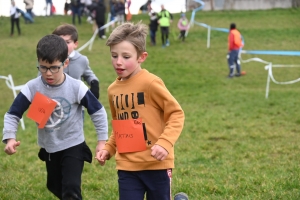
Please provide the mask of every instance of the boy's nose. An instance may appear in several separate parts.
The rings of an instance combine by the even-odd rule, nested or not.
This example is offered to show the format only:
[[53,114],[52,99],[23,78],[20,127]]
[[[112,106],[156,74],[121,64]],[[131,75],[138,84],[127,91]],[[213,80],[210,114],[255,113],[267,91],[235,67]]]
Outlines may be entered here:
[[49,68],[46,72],[47,75],[52,75],[52,73]]

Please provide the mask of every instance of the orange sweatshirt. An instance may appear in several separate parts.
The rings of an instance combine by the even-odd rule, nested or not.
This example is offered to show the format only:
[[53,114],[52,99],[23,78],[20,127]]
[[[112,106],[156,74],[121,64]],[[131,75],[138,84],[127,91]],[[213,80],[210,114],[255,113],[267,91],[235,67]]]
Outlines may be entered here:
[[[165,169],[174,168],[174,145],[181,133],[184,123],[184,113],[180,105],[168,90],[160,78],[144,69],[142,69],[139,73],[127,80],[121,81],[117,78],[108,88],[108,94],[112,118],[115,120],[121,120],[141,118],[144,125],[144,136],[147,149],[144,151],[128,153],[118,153],[114,136],[112,133],[104,149],[109,151],[111,157],[115,154],[116,165],[116,169],[121,170],[133,171]],[[167,150],[169,154],[165,160],[159,161],[151,156],[151,148],[154,144],[158,144]]]
[[242,42],[242,38],[240,33],[237,29],[234,29],[230,30],[228,37],[228,49],[231,50],[237,50],[241,48],[243,46]]

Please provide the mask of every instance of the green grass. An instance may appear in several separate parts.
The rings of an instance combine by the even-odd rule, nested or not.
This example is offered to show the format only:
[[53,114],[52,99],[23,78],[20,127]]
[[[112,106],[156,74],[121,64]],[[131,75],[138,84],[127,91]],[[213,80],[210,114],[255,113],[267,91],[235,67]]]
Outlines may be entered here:
[[[299,165],[300,155],[300,123],[298,106],[300,97],[299,83],[284,85],[270,83],[269,99],[265,99],[267,75],[264,64],[255,62],[242,64],[242,69],[248,72],[246,76],[230,80],[225,78],[228,73],[226,57],[227,51],[227,34],[215,31],[211,31],[211,48],[206,48],[207,29],[195,25],[190,31],[185,43],[175,40],[171,34],[171,47],[161,48],[160,32],[157,36],[157,47],[147,46],[149,56],[143,66],[163,79],[166,85],[182,106],[185,112],[186,118],[184,129],[175,147],[176,156],[172,187],[173,193],[184,192],[188,194],[191,200],[217,200],[288,199],[295,200],[300,198],[300,169]],[[244,50],[290,50],[299,51],[300,42],[300,9],[277,9],[262,11],[232,11],[198,12],[195,20],[216,27],[228,28],[231,22],[235,22],[246,42]],[[22,142],[16,154],[10,157],[0,150],[0,167],[0,199],[11,200],[26,200],[31,199],[48,200],[56,198],[45,188],[46,177],[45,166],[37,157],[38,150],[35,123],[25,116],[26,131],[18,129],[18,139]],[[52,31],[55,27],[64,22],[70,23],[72,17],[56,16],[54,17],[37,17],[34,24],[21,24],[22,36],[9,37],[10,29],[9,18],[0,18],[0,75],[12,74],[16,85],[22,84],[37,76],[35,48],[39,39]],[[103,168],[95,162],[85,165],[82,184],[83,198],[90,200],[102,199],[109,200],[118,199],[117,177],[113,158]],[[101,81],[101,101],[109,113],[106,89],[116,77],[110,62],[109,48],[105,46],[105,41],[96,39],[91,52],[86,49],[81,52],[90,59],[90,65]],[[288,56],[242,55],[244,60],[255,56],[274,64],[291,64],[300,65],[300,57]],[[3,121],[4,114],[9,108],[13,99],[12,92],[6,86],[4,81],[0,81],[0,121]],[[276,68],[273,73],[277,81],[291,81],[300,77],[300,68]],[[86,140],[93,152],[96,145],[96,135],[88,115],[85,119],[85,132]],[[88,41],[93,34],[91,25],[84,22],[79,28],[79,47]],[[143,20],[148,25],[148,17],[145,15],[133,16],[133,21]],[[180,14],[176,14],[171,29],[177,35],[176,24]],[[188,18],[192,13],[187,13]],[[4,129],[1,123],[0,129]]]

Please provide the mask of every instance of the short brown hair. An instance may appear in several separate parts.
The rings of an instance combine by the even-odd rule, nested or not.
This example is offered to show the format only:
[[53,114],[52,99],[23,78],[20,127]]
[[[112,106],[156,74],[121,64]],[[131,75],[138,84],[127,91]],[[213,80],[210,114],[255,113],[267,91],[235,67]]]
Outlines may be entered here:
[[144,24],[141,21],[136,24],[130,23],[132,22],[127,22],[115,28],[111,34],[110,35],[106,43],[106,45],[111,47],[112,46],[117,44],[123,41],[127,41],[134,45],[137,52],[138,56],[142,53],[146,51],[146,41],[148,29],[148,26]]
[[53,34],[60,36],[66,35],[70,35],[72,40],[75,42],[78,41],[78,33],[77,29],[74,25],[70,24],[63,24],[59,26],[53,31],[52,35]]

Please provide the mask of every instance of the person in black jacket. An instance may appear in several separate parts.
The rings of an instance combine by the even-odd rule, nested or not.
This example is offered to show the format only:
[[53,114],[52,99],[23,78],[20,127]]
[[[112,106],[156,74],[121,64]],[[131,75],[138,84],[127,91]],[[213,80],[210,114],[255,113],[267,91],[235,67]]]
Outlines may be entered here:
[[80,9],[81,5],[80,0],[71,0],[70,7],[71,5],[72,15],[72,22],[74,26],[75,24],[75,18],[77,14],[79,26],[81,23],[81,16]]
[[149,28],[151,41],[151,46],[155,46],[156,44],[156,32],[158,28],[159,23],[158,22],[157,12],[156,14],[154,11],[150,11],[152,12],[149,12],[150,20]]
[[[95,9],[95,19],[98,29],[102,27],[104,24],[105,26],[105,16],[106,8],[104,4],[103,0],[98,0],[97,5],[94,9]],[[106,39],[105,30],[106,29],[101,29],[103,30],[99,30],[98,34],[100,39]]]

